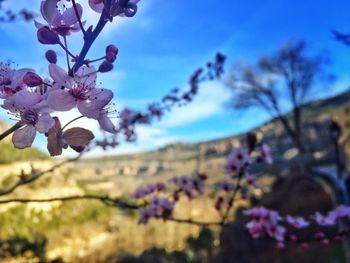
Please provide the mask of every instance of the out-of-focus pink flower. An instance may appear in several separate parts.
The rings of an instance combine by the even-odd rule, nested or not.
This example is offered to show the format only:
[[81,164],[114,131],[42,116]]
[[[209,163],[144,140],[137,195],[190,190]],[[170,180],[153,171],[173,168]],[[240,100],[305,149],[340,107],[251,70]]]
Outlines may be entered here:
[[139,224],[146,224],[149,220],[149,219],[153,217],[156,218],[166,218],[170,216],[171,215],[174,208],[174,203],[164,198],[158,197],[153,197],[149,203],[149,207],[139,209],[140,214],[141,216],[139,222]]
[[257,181],[257,180],[255,176],[250,174],[247,174],[246,177],[247,183],[253,187],[259,189],[261,188],[261,186]]
[[182,176],[180,177],[174,177],[170,179],[170,182],[174,183],[177,188],[176,191],[179,192],[179,191],[185,193],[189,199],[193,198],[194,194],[197,193],[202,194],[204,190],[204,181],[201,177],[197,176]]
[[290,225],[294,226],[294,227],[299,229],[307,227],[311,224],[302,217],[295,217],[288,215],[287,214],[286,220]]
[[261,151],[258,157],[264,162],[269,163],[267,164],[272,164],[273,160],[272,161],[271,149],[267,144],[263,144],[261,148]]
[[241,169],[251,164],[252,160],[249,154],[247,149],[243,148],[234,148],[228,158],[227,162],[224,167],[226,171],[228,174],[232,174],[237,173]]
[[23,82],[23,78],[25,74],[29,72],[33,72],[33,70],[29,69],[20,69],[18,70],[11,68],[10,64],[8,64],[0,63],[0,98],[5,99],[3,98],[7,98],[11,96],[15,93],[21,90],[26,86]]
[[323,226],[331,226],[335,225],[337,218],[337,217],[336,213],[332,212],[328,213],[329,214],[325,216],[317,212],[314,216],[315,221],[320,225]]
[[285,243],[283,242],[279,242],[276,244],[276,248],[279,250],[281,250],[285,249]]
[[334,211],[336,214],[337,218],[341,218],[343,217],[350,218],[350,207],[343,205],[341,205],[337,207]]
[[278,224],[283,219],[277,212],[261,207],[256,207],[245,211],[244,213],[253,219],[246,225],[251,235],[255,238],[259,237],[264,234],[266,234],[271,237],[280,242],[283,242],[285,236],[286,228]]
[[[38,29],[48,26],[52,31],[60,35],[64,36],[68,35],[72,32],[80,31],[80,27],[78,22],[78,18],[76,14],[73,6],[69,8],[64,8],[61,10],[59,10],[58,5],[58,0],[44,0],[41,4],[41,13],[43,17],[47,23],[47,25],[42,24],[36,21],[35,20],[35,24]],[[79,16],[81,18],[83,10],[80,4],[76,4]]]
[[140,199],[145,197],[153,193],[157,193],[164,192],[166,189],[165,183],[159,182],[158,183],[150,184],[146,186],[141,186],[136,189],[130,196],[136,199]]

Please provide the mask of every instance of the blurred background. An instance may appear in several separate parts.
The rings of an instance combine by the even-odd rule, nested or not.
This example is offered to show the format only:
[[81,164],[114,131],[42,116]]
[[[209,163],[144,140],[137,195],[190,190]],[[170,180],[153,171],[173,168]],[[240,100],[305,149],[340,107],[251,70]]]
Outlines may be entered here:
[[[119,146],[110,150],[94,149],[78,161],[65,166],[4,198],[48,198],[87,194],[126,196],[140,185],[198,172],[206,174],[209,182],[214,182],[224,174],[223,166],[231,149],[243,145],[247,132],[254,132],[260,140],[270,145],[274,161],[272,165],[259,165],[254,169],[264,190],[252,192],[248,198],[236,203],[232,215],[235,222],[247,222],[240,210],[255,205],[263,205],[281,212],[304,216],[317,211],[326,212],[340,203],[348,203],[348,162],[350,151],[350,73],[350,24],[348,20],[349,1],[254,0],[240,1],[235,0],[177,1],[144,0],[139,3],[138,14],[133,18],[119,18],[107,26],[88,54],[91,59],[100,57],[109,43],[120,48],[114,71],[99,75],[99,85],[113,90],[115,107],[120,112],[125,106],[141,111],[154,101],[158,101],[173,88],[188,89],[188,81],[194,70],[203,65],[219,52],[227,56],[224,69],[225,73],[220,79],[201,83],[198,94],[190,104],[175,108],[151,125],[141,125],[136,128],[137,140],[131,143],[118,138]],[[0,204],[0,262],[239,262],[349,262],[348,245],[346,241],[325,248],[318,244],[306,251],[292,245],[284,252],[277,251],[269,239],[252,240],[245,228],[238,229],[231,225],[209,228],[171,222],[152,221],[147,225],[137,225],[138,214],[105,206],[97,201],[81,201],[19,204]],[[32,68],[42,75],[48,75],[47,63],[43,57],[48,47],[38,44],[33,18],[39,20],[40,0],[0,0],[0,61],[10,61],[15,68]],[[39,135],[32,149],[20,151],[13,148],[10,139],[0,142],[0,184],[3,190],[12,185],[19,176],[46,169],[65,158],[74,157],[76,153],[67,150],[62,157],[51,158],[47,154],[45,136]],[[186,218],[218,220],[218,215],[214,208],[210,188],[207,195],[193,201],[181,200],[176,212]],[[84,8],[83,18],[88,25],[95,24],[99,16],[88,7],[87,0],[80,0]],[[93,130],[97,140],[105,137],[94,121],[82,119],[75,124]],[[82,45],[80,32],[69,37],[68,45],[72,53],[78,53]],[[0,131],[5,131],[13,122],[5,111],[0,111]],[[77,111],[59,115],[63,124],[80,115]],[[65,54],[57,49],[61,63],[65,61]],[[340,181],[343,187],[341,192],[338,186]]]

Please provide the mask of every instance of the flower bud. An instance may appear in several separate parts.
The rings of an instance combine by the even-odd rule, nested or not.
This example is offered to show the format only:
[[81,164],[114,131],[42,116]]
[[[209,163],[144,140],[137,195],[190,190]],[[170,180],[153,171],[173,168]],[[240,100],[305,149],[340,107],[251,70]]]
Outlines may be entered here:
[[117,47],[113,45],[109,45],[108,47],[107,45],[106,52],[106,60],[111,63],[113,63],[116,59],[118,52],[119,51]]
[[108,62],[113,63],[116,59],[116,54],[112,52],[108,52],[106,55],[106,57],[105,57]]
[[43,44],[53,45],[55,44],[59,44],[60,42],[59,37],[56,33],[52,31],[47,27],[42,27],[38,29],[37,34],[38,41]]
[[47,62],[55,64],[57,63],[57,56],[56,52],[52,50],[48,50],[45,54],[45,58],[49,61]]
[[112,45],[108,45],[106,48],[106,55],[108,52],[112,52],[116,54],[117,55],[119,51],[119,50],[116,46],[111,44]]
[[99,67],[99,72],[104,73],[108,72],[114,69],[112,68],[114,67],[113,64],[105,60]]
[[325,247],[329,245],[330,241],[328,240],[330,239],[324,238],[321,242],[324,247],[325,245]]
[[23,80],[24,84],[25,84],[30,87],[35,87],[43,84],[43,79],[42,81],[41,77],[36,74],[32,72],[28,72],[24,75]]
[[281,242],[279,242],[276,244],[276,248],[279,250],[281,250],[285,249],[285,243]]
[[137,9],[138,9],[136,4],[128,4],[128,6],[124,9],[124,13],[126,17],[132,17],[136,15],[137,11]]

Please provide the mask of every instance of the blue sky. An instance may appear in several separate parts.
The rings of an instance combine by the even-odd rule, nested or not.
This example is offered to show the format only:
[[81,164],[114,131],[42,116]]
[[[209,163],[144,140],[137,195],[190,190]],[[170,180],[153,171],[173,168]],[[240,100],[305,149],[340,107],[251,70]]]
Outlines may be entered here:
[[[332,1],[326,0],[248,0],[244,1],[232,0],[172,0],[168,1],[156,0],[142,0],[139,4],[139,12],[133,19],[121,18],[108,26],[91,50],[90,58],[98,57],[104,53],[105,45],[113,43],[119,47],[120,51],[113,73],[102,75],[99,79],[106,88],[114,89],[117,108],[121,109],[126,106],[142,109],[150,102],[159,100],[170,89],[176,86],[185,88],[188,77],[196,68],[212,58],[217,50],[228,55],[227,69],[237,60],[253,62],[261,55],[270,53],[288,40],[305,39],[313,51],[328,52],[332,58],[331,71],[337,75],[337,81],[318,95],[334,94],[347,88],[350,81],[350,49],[335,41],[330,32],[331,28],[350,33],[350,23],[348,16],[350,2],[345,0]],[[245,131],[267,120],[269,116],[259,109],[237,112],[226,110],[225,105],[230,93],[219,83],[205,83],[195,101],[190,105],[173,111],[165,116],[163,120],[151,126],[139,128],[139,139],[137,143],[123,145],[112,153],[122,153],[155,148],[176,141],[198,141],[217,138]],[[49,48],[38,43],[36,39],[36,30],[32,24],[17,23],[13,24],[0,24],[0,60],[12,60],[20,67],[30,67],[42,74],[47,74],[47,64],[43,61],[44,52]],[[7,0],[7,4],[16,3],[14,9],[24,7],[36,11],[40,4],[40,0]],[[70,47],[77,53],[81,45],[79,32],[69,40]],[[96,23],[97,15],[85,8],[84,18],[88,24]],[[98,130],[94,123],[85,121],[79,124]],[[43,138],[39,138],[35,145],[44,148]],[[73,114],[65,114],[63,118],[67,120]],[[86,5],[87,0],[77,1]],[[59,60],[64,61],[62,51]],[[6,118],[6,114],[1,113],[2,119]]]

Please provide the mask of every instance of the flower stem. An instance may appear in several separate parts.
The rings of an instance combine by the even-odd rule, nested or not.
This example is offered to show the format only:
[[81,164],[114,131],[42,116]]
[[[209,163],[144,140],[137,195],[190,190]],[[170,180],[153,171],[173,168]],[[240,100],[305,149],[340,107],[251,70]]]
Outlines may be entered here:
[[77,117],[70,121],[66,124],[63,126],[62,130],[64,130],[67,126],[76,121],[80,119],[86,117],[82,115],[82,116]]
[[72,0],[73,7],[76,15],[77,17],[78,23],[79,21],[80,28],[84,36],[86,35],[86,32],[82,23],[81,18],[79,14],[77,6],[75,0]]
[[[102,31],[108,21],[109,16],[108,12],[108,8],[104,8],[104,9],[96,26],[94,30],[93,31],[89,29],[87,30],[85,35],[84,38],[84,44],[82,49],[78,57],[77,57],[75,65],[72,68],[69,73],[70,76],[73,76],[76,71],[85,63],[85,58],[92,45],[96,39]],[[107,0],[105,4],[105,6],[109,6],[111,2],[111,0]]]
[[23,125],[21,121],[18,122],[10,128],[1,134],[0,135],[0,141],[7,137],[7,136],[11,134],[15,131],[23,126]]

